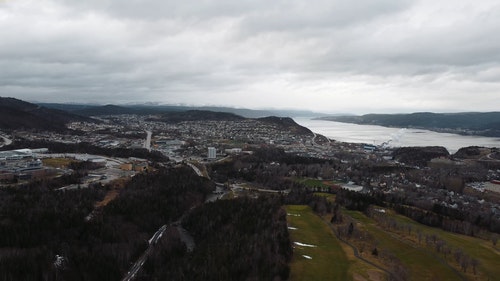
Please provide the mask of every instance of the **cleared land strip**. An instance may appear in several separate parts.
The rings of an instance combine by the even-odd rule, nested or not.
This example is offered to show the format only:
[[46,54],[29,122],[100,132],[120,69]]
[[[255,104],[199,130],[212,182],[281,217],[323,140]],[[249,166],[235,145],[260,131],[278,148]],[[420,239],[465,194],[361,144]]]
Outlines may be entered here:
[[291,238],[294,243],[294,252],[291,264],[291,273],[290,280],[385,280],[383,272],[368,264],[362,263],[352,257],[347,255],[341,243],[333,234],[330,228],[316,215],[313,212],[309,206],[299,205],[290,205],[286,207]]
[[353,251],[354,256],[359,259],[384,272],[388,275],[392,275],[392,273],[386,269],[366,259],[359,255],[359,252],[357,248],[346,240],[339,237],[335,229],[331,223],[323,218],[321,218],[323,222],[327,225],[340,241],[344,243],[350,247]]

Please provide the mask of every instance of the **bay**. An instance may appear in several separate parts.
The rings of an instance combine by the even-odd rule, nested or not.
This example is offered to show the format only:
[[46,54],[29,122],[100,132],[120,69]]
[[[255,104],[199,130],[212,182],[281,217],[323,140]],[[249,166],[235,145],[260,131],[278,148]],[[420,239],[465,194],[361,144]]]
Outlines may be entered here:
[[447,133],[440,133],[426,130],[407,128],[393,128],[371,125],[362,125],[321,120],[317,120],[307,117],[294,117],[294,121],[316,133],[320,134],[337,141],[355,143],[363,143],[377,145],[381,145],[386,144],[391,147],[418,146],[443,146],[451,153],[455,153],[460,148],[469,146],[500,147],[500,138],[485,137],[477,136],[469,136]]

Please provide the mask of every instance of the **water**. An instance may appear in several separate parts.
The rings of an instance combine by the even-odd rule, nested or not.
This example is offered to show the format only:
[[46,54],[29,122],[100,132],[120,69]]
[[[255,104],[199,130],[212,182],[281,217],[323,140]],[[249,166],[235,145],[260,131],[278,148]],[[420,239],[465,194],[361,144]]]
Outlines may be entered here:
[[444,146],[450,153],[454,153],[459,149],[463,147],[471,146],[500,147],[500,138],[473,136],[465,136],[447,133],[440,133],[426,130],[399,128],[393,128],[370,125],[361,125],[320,120],[316,120],[306,117],[297,117],[293,120],[299,124],[310,129],[312,131],[338,141],[356,143],[364,143],[378,145],[385,143],[392,147],[411,146]]

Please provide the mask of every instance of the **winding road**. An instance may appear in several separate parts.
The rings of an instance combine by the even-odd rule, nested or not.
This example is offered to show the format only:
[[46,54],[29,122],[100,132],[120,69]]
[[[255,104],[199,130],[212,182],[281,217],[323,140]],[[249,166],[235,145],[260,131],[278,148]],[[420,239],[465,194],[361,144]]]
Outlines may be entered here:
[[1,145],[0,143],[0,147],[6,146],[11,144],[12,142],[12,140],[2,135],[0,135],[0,139],[1,138],[3,139],[3,143]]

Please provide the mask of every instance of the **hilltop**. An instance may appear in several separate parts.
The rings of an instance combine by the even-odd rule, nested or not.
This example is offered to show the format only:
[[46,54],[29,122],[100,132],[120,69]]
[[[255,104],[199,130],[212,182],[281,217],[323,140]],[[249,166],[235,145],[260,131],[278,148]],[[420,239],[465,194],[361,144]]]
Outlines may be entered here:
[[175,123],[185,121],[237,121],[245,119],[244,117],[231,113],[222,112],[218,112],[203,110],[187,110],[189,111],[175,112],[170,112],[164,113],[156,117],[151,119],[151,120],[167,122],[168,123]]
[[325,114],[303,110],[278,110],[272,109],[266,110],[262,110],[239,108],[224,107],[208,106],[192,106],[170,105],[143,104],[129,105],[118,105],[110,104],[106,105],[72,104],[50,103],[36,103],[39,105],[50,108],[62,110],[76,114],[86,116],[112,115],[119,114],[136,114],[143,115],[158,114],[170,112],[180,112],[196,110],[203,111],[222,112],[235,114],[247,118],[260,118],[270,116],[287,117],[291,116],[296,117],[303,116],[307,117],[312,116],[326,116]]
[[300,135],[305,134],[313,134],[312,131],[305,127],[298,125],[292,118],[286,117],[282,117],[271,116],[267,117],[256,119],[263,122],[275,124],[283,130],[286,130]]
[[31,129],[40,130],[59,131],[66,130],[65,124],[74,121],[92,121],[92,119],[69,113],[65,111],[54,109],[52,109],[13,98],[0,97],[0,129],[8,130],[21,129]]

